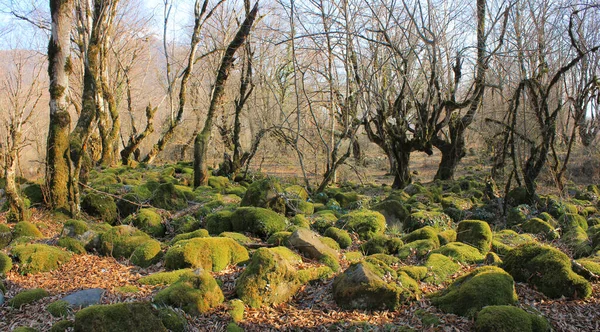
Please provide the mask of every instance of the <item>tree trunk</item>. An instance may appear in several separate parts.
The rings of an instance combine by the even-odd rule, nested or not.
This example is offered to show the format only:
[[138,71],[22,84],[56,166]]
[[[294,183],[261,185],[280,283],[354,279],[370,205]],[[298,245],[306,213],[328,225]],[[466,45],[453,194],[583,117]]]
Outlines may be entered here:
[[450,137],[448,142],[440,140],[434,139],[434,145],[440,150],[442,157],[436,174],[434,179],[445,180],[450,180],[454,178],[456,168],[462,159],[466,154],[466,145],[464,133],[465,128],[461,126],[461,122],[459,121],[449,123],[449,129]]
[[231,67],[234,61],[234,56],[239,47],[244,43],[250,32],[258,11],[258,1],[244,20],[234,38],[228,46],[221,60],[214,86],[211,95],[211,100],[203,129],[196,137],[194,147],[194,187],[206,185],[208,180],[208,171],[206,162],[208,153],[208,144],[210,140],[214,117],[216,110],[221,104],[224,93],[224,87]]
[[154,131],[153,122],[154,118],[157,108],[153,108],[150,104],[146,107],[146,126],[143,132],[136,135],[135,131],[132,133],[127,144],[120,153],[121,157],[121,161],[123,165],[129,165],[131,157],[135,152],[144,139]]
[[16,169],[18,158],[18,145],[21,140],[21,123],[16,123],[12,122],[8,127],[9,131],[7,135],[6,148],[4,158],[4,177],[6,181],[5,189],[10,211],[15,221],[21,221],[26,219],[26,208],[23,199],[20,197],[16,180]]
[[50,0],[50,6],[52,21],[52,28],[50,40],[48,46],[48,67],[50,100],[49,104],[50,112],[49,130],[47,140],[46,173],[46,181],[49,195],[48,202],[51,208],[55,209],[68,208],[69,196],[68,188],[69,178],[69,128],[71,119],[68,110],[67,94],[68,90],[68,76],[70,53],[70,31],[72,22],[71,13],[73,0]]
[[393,158],[395,162],[394,164],[395,166],[393,171],[394,177],[394,181],[391,188],[397,189],[401,189],[407,186],[412,182],[412,178],[409,170],[410,156],[411,150],[404,147],[398,149],[394,149],[392,153]]

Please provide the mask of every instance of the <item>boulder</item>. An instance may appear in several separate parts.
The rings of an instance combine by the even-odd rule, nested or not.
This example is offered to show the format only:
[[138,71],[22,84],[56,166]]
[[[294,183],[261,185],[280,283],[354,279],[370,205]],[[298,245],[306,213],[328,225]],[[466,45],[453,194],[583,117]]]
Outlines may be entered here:
[[506,305],[499,305],[495,306],[489,306],[482,309],[477,315],[475,322],[475,331],[480,332],[547,332],[552,331],[551,326],[544,317],[536,314],[529,313],[522,309],[514,306]]
[[223,237],[195,238],[179,241],[169,248],[165,255],[165,268],[172,270],[187,268],[202,268],[209,271],[219,272],[231,264],[236,264],[248,260],[248,251],[233,239]]
[[440,284],[447,281],[449,277],[456,273],[460,270],[460,265],[450,258],[441,254],[431,253],[427,258],[424,264],[428,271],[427,276],[422,280],[429,283]]
[[[396,310],[404,303],[417,298],[419,294],[417,282],[411,278],[404,272],[394,275],[395,271],[386,269],[366,261],[352,264],[346,271],[335,278],[333,285],[333,295],[334,299],[339,306],[345,309],[374,310]],[[388,281],[389,277],[393,277],[393,281]]]
[[513,276],[516,281],[522,282],[526,282],[534,286],[539,291],[551,298],[559,298],[563,296],[567,298],[578,299],[588,298],[592,292],[591,284],[584,278],[576,274],[571,267],[571,261],[569,257],[558,249],[548,246],[532,243],[528,243],[519,246],[507,253],[503,260],[502,267]]
[[479,263],[483,261],[485,257],[477,248],[461,242],[452,242],[432,251],[432,253],[438,253],[454,259],[459,262],[469,264]]
[[32,303],[50,295],[46,290],[39,288],[34,289],[30,289],[22,291],[13,297],[8,303],[12,307],[17,309],[21,308],[21,306]]
[[116,222],[118,217],[117,206],[113,198],[105,194],[89,193],[82,198],[81,205],[81,210],[85,212],[91,216],[96,217],[112,225]]
[[346,230],[340,229],[336,227],[328,227],[324,233],[324,236],[334,239],[339,245],[341,249],[345,249],[349,247],[352,243],[352,240],[349,234]]
[[189,314],[199,314],[204,313],[224,302],[224,296],[219,286],[214,278],[206,270],[201,270],[195,275],[185,275],[168,287],[158,292],[155,296],[153,301],[158,304],[168,305],[180,308]]
[[379,212],[368,210],[355,210],[341,217],[338,221],[338,224],[345,225],[348,230],[357,233],[360,239],[364,240],[368,240],[377,235],[382,235],[386,229],[386,221],[384,216]]
[[12,250],[12,255],[19,261],[19,271],[24,274],[34,274],[40,272],[45,272],[55,270],[62,264],[67,262],[71,259],[72,254],[59,248],[43,244],[24,244],[15,246]]
[[105,292],[105,289],[95,288],[86,289],[74,292],[62,298],[62,302],[63,301],[67,302],[72,308],[78,309],[87,307],[92,305],[99,304]]
[[301,252],[304,256],[324,262],[328,258],[337,261],[338,259],[338,252],[321,241],[321,236],[318,234],[308,229],[300,228],[298,230],[294,231],[288,239],[289,246]]
[[526,233],[539,235],[544,238],[549,240],[553,240],[559,238],[559,234],[553,226],[549,223],[539,218],[531,218],[521,225],[521,229]]
[[453,220],[446,214],[442,212],[436,211],[430,211],[422,210],[411,214],[406,220],[404,224],[404,231],[410,232],[423,227],[427,226],[431,226],[437,229],[446,229],[451,227]]
[[153,192],[150,202],[154,207],[162,209],[171,211],[175,211],[184,209],[188,207],[187,199],[185,193],[179,189],[172,183],[163,183],[158,186]]
[[265,208],[281,213],[285,213],[286,205],[284,197],[284,193],[278,180],[271,178],[256,181],[249,186],[242,199],[240,206],[249,206]]
[[7,255],[1,252],[0,253],[0,276],[5,274],[12,269],[12,265],[13,266],[11,258]]
[[369,240],[361,245],[361,249],[366,255],[378,254],[378,253],[394,255],[397,254],[404,244],[402,240],[398,238],[391,237],[386,235],[378,235],[373,237]]
[[514,281],[510,274],[500,268],[491,266],[485,266],[476,269],[470,273],[455,280],[450,286],[431,296],[432,304],[436,306],[446,313],[451,313],[468,317],[474,317],[476,313],[484,307],[492,305],[508,305],[516,303],[518,299],[515,289]]
[[160,316],[160,312],[149,303],[119,303],[108,305],[94,305],[86,308],[76,313],[74,324],[74,332],[81,332],[93,331],[97,332],[126,332],[137,331],[160,332],[168,332]]
[[458,224],[457,233],[457,241],[468,244],[478,249],[482,254],[486,254],[491,249],[493,233],[488,223],[480,220],[463,220]]
[[141,230],[154,237],[161,237],[165,235],[166,229],[165,225],[162,222],[162,218],[154,209],[142,208],[137,213],[126,218],[123,222],[123,224],[132,224],[137,228]]
[[285,230],[288,224],[285,217],[271,210],[258,207],[240,207],[234,211],[231,217],[232,231],[237,232],[246,232],[254,234],[262,238],[267,238],[273,233]]
[[242,301],[251,307],[256,308],[266,305],[278,304],[288,301],[297,291],[301,285],[298,274],[293,262],[285,256],[293,256],[292,252],[284,253],[281,249],[290,250],[282,247],[275,248],[261,248],[254,252],[249,264],[236,281],[235,289],[237,294]]
[[15,239],[21,237],[28,237],[39,238],[43,237],[43,235],[36,226],[32,223],[25,221],[21,221],[16,224],[13,228],[12,233],[12,238]]

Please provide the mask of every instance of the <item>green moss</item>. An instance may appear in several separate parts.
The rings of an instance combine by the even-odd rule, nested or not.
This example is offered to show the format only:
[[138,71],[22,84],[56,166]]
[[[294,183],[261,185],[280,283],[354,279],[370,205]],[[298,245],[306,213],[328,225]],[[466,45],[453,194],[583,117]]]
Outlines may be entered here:
[[26,327],[22,326],[14,329],[13,332],[38,332],[38,330],[34,328],[30,327]]
[[475,330],[479,332],[486,332],[490,331],[503,332],[546,332],[552,330],[551,326],[544,317],[529,313],[520,308],[508,305],[500,305],[498,306],[489,306],[482,309],[477,315],[475,322]]
[[209,232],[205,229],[199,229],[192,232],[180,234],[175,236],[171,241],[171,244],[174,244],[182,240],[186,240],[194,238],[201,238],[210,237]]
[[6,274],[7,272],[11,270],[13,265],[12,262],[11,258],[7,255],[1,252],[0,253],[0,275]]
[[389,198],[375,205],[370,208],[374,211],[380,212],[385,218],[388,225],[399,224],[403,224],[409,215],[409,211],[408,210],[402,201],[393,198]]
[[87,252],[82,243],[76,239],[75,238],[67,237],[63,237],[58,240],[57,244],[58,246],[66,249],[76,254],[83,254],[87,253]]
[[449,243],[452,242],[456,242],[457,234],[455,230],[453,229],[447,229],[449,230],[445,230],[438,233],[438,238],[440,245],[444,245]]
[[432,251],[432,253],[438,253],[452,258],[458,261],[458,262],[470,264],[482,262],[485,257],[480,253],[478,249],[467,244],[459,242],[453,242]]
[[287,187],[286,187],[284,191],[289,197],[294,198],[299,198],[305,201],[309,199],[309,195],[305,188],[301,186],[297,185],[292,185]]
[[133,252],[130,259],[131,263],[138,266],[143,267],[148,267],[153,264],[157,262],[160,258],[162,254],[160,241],[154,240],[148,240],[137,247]]
[[78,236],[82,235],[89,230],[89,226],[88,225],[85,221],[81,220],[73,219],[71,219],[66,222],[65,223],[63,227],[63,233],[66,233],[66,235],[71,236]]
[[574,257],[578,258],[590,255],[593,251],[592,247],[587,234],[585,230],[580,227],[575,227],[567,230],[563,235],[560,241],[565,244],[571,251]]
[[261,180],[256,181],[249,186],[240,204],[241,207],[249,206],[265,208],[284,214],[286,206],[282,188],[278,180],[271,178]]
[[516,187],[511,190],[510,190],[506,196],[506,199],[510,205],[514,206],[533,203],[529,196],[525,187]]
[[222,270],[231,264],[236,264],[249,259],[247,250],[234,240],[229,238],[221,237],[216,238],[195,238],[178,242],[169,248],[165,256],[165,265],[167,269],[196,268],[201,267],[207,270],[217,272]]
[[385,232],[386,226],[385,217],[379,212],[367,210],[355,210],[341,217],[338,223],[344,225],[351,231],[357,233],[360,239],[368,240],[377,235],[381,235]]
[[410,257],[415,256],[419,258],[426,256],[430,252],[438,247],[437,243],[430,239],[423,240],[418,240],[407,243],[398,251],[398,257],[404,260]]
[[284,231],[280,231],[282,232],[277,232],[272,234],[267,240],[267,244],[272,244],[278,246],[285,246],[289,244],[288,241],[289,237],[291,236],[292,232]]
[[573,228],[581,227],[585,232],[588,228],[588,225],[586,220],[583,216],[576,214],[566,213],[559,218],[558,222],[560,226],[561,227],[566,230],[575,229]]
[[229,302],[229,313],[232,318],[233,322],[240,322],[244,320],[244,315],[245,307],[244,302],[238,299],[234,299]]
[[147,233],[152,236],[157,237],[161,237],[165,235],[166,230],[165,226],[162,222],[162,218],[155,210],[146,208],[142,208],[135,215],[131,215],[122,222],[125,224],[132,224],[139,229]]
[[326,266],[321,266],[317,267],[313,267],[305,269],[298,271],[298,280],[303,284],[318,280],[326,280],[332,277],[335,273],[330,267]]
[[242,207],[235,210],[231,216],[232,230],[236,232],[248,232],[264,238],[266,238],[272,234],[286,229],[287,225],[287,221],[285,217],[267,209],[256,207]]
[[398,270],[404,272],[413,279],[419,281],[420,281],[426,278],[428,273],[428,268],[425,266],[403,266]]
[[207,271],[203,270],[199,275],[189,276],[185,276],[165,289],[157,293],[154,298],[155,303],[163,304],[178,307],[190,314],[199,314],[204,313],[224,302],[224,296],[219,286],[214,278]]
[[500,268],[488,266],[484,266],[479,268],[468,274],[459,278],[448,287],[441,291],[432,295],[431,299],[433,304],[445,312],[452,313],[468,317],[474,317],[477,312],[486,306],[493,305],[506,305],[516,303],[518,298],[515,290],[513,277]]
[[171,224],[176,234],[187,233],[195,231],[201,227],[200,221],[191,215],[186,215],[172,221]]
[[583,266],[586,269],[595,275],[600,275],[600,256],[594,256],[596,257],[578,259],[577,262]]
[[10,307],[16,308],[20,308],[24,305],[32,303],[37,301],[50,295],[46,290],[39,288],[33,289],[25,290],[19,293],[12,298],[8,303]]
[[244,329],[237,325],[236,323],[232,322],[227,325],[226,330],[228,332],[244,332]]
[[520,224],[524,223],[529,217],[531,213],[531,209],[529,205],[520,205],[509,209],[507,214],[506,219],[507,226],[511,227]]
[[335,278],[333,285],[333,293],[334,299],[339,306],[346,309],[358,309],[362,310],[383,309],[394,310],[400,307],[400,305],[418,297],[418,286],[415,280],[409,277],[406,273],[402,272],[391,282],[385,281],[381,278],[387,273],[383,269],[371,263],[365,261],[352,264],[346,271]]
[[210,234],[219,234],[223,232],[229,232],[233,230],[232,221],[232,216],[233,212],[226,210],[222,210],[214,213],[210,214],[206,217],[206,228]]
[[73,328],[73,322],[69,320],[61,320],[57,322],[51,327],[50,332],[65,332],[69,331],[70,328]]
[[535,242],[534,238],[527,234],[519,234],[511,230],[502,230],[494,233],[493,237],[492,246],[492,250],[501,256],[506,254],[513,248],[519,245],[532,242]]
[[418,240],[430,240],[436,244],[436,249],[440,244],[438,236],[438,232],[431,226],[426,226],[416,230],[402,237],[402,240],[407,243],[412,242]]
[[489,265],[498,266],[502,264],[502,260],[496,253],[492,252],[488,252],[485,257],[484,262],[485,265]]
[[77,332],[91,331],[100,332],[119,332],[146,331],[167,332],[157,310],[149,303],[119,303],[110,305],[94,305],[81,310],[75,315],[74,330]]
[[55,247],[43,244],[26,244],[24,245],[18,245],[12,249],[13,256],[17,258],[19,262],[19,271],[24,274],[34,274],[40,272],[44,272],[51,271],[57,268],[62,264],[70,260],[73,254]]
[[81,205],[81,210],[85,212],[91,216],[96,217],[112,225],[117,221],[118,216],[116,203],[112,197],[104,194],[89,193],[82,198]]
[[209,186],[215,189],[222,190],[229,186],[229,180],[227,177],[219,176],[210,176],[208,179],[208,186]]
[[342,229],[341,229],[334,227],[330,227],[324,232],[324,236],[334,239],[339,245],[340,249],[345,249],[349,247],[352,243],[352,240],[348,232]]
[[0,224],[0,249],[2,249],[9,245],[9,244],[12,240],[12,236],[11,229],[7,226],[4,224]]
[[571,268],[571,263],[569,257],[557,249],[549,246],[542,246],[532,243],[528,243],[519,246],[507,253],[503,260],[502,267],[514,277],[516,281],[529,283],[550,298],[558,298],[562,296],[569,298],[586,298],[590,296],[592,291],[591,286],[584,278],[576,274]]
[[453,222],[451,218],[443,212],[435,211],[429,211],[423,210],[411,214],[407,219],[404,225],[404,230],[410,232],[423,227],[427,226],[431,226],[437,229],[441,229],[442,230],[450,228]]
[[13,228],[13,238],[15,239],[21,237],[28,237],[39,238],[43,237],[43,235],[36,226],[32,223],[25,221],[21,221],[16,224]]
[[527,233],[540,235],[544,238],[549,240],[553,240],[559,238],[559,234],[551,224],[539,218],[532,218],[527,221],[521,225],[522,230]]
[[188,207],[188,203],[187,202],[188,200],[184,192],[177,188],[171,183],[163,183],[158,186],[153,192],[150,202],[154,207],[171,211],[176,211],[181,210]]
[[539,214],[538,218],[543,220],[543,221],[547,222],[554,227],[555,227],[559,224],[558,223],[550,214],[546,212],[543,212]]
[[224,232],[220,234],[219,233],[219,237],[223,237],[230,238],[234,240],[242,245],[243,245],[255,242],[254,241],[248,237],[240,233],[232,232]]
[[47,309],[50,314],[54,317],[65,317],[68,315],[70,307],[68,302],[62,300],[58,300],[48,305],[46,309]]
[[322,243],[335,250],[338,251],[341,249],[338,243],[333,239],[332,238],[323,236],[324,237],[320,237],[319,239]]
[[493,234],[488,223],[480,220],[463,220],[458,224],[457,233],[457,241],[468,244],[478,249],[483,254],[487,253],[491,248]]
[[298,276],[296,269],[281,255],[276,251],[266,248],[261,248],[255,251],[249,264],[236,281],[236,292],[240,299],[253,308],[257,308],[265,305],[282,303],[286,301],[294,295],[301,285]]
[[451,276],[460,270],[460,265],[450,258],[441,254],[431,253],[427,258],[424,264],[428,272],[427,276],[422,280],[429,283],[440,284],[446,282],[449,278]]
[[188,276],[193,275],[193,269],[181,269],[167,272],[160,272],[148,275],[139,279],[138,282],[143,285],[169,285],[177,281],[183,276]]
[[350,252],[346,252],[344,255],[345,259],[350,262],[357,262],[361,260],[364,257],[362,252],[357,251],[354,251]]
[[390,237],[385,235],[378,235],[373,237],[368,241],[361,245],[361,249],[366,255],[370,255],[379,253],[388,254],[397,254],[401,248],[404,244],[401,239],[397,238]]
[[302,228],[309,228],[310,226],[310,221],[302,214],[298,214],[296,215],[290,219],[291,224]]
[[342,208],[346,209],[350,207],[354,204],[358,202],[360,198],[358,194],[355,192],[339,192],[333,196],[334,198],[339,204]]
[[113,227],[100,235],[99,252],[104,255],[111,256],[118,258],[124,258],[129,259],[135,250],[144,243],[150,241],[151,239],[148,234],[131,226],[124,225]]

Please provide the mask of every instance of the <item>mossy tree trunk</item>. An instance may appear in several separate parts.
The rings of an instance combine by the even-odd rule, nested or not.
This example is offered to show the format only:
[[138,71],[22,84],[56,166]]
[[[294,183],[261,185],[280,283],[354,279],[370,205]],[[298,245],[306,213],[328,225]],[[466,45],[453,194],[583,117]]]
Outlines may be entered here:
[[25,203],[19,194],[18,187],[16,181],[16,170],[19,146],[22,138],[21,130],[22,126],[21,122],[17,123],[13,122],[7,125],[8,132],[4,147],[4,177],[6,181],[5,191],[11,214],[16,221],[21,221],[26,219],[26,208]]
[[52,23],[50,40],[48,46],[48,66],[50,101],[49,103],[50,113],[49,130],[47,140],[46,169],[46,180],[48,195],[47,199],[50,207],[54,209],[65,209],[69,207],[69,154],[69,128],[71,119],[68,110],[69,102],[67,98],[68,87],[68,71],[70,67],[70,32],[72,23],[71,12],[73,4],[73,0],[50,0],[50,7]]
[[224,93],[224,89],[229,73],[230,68],[233,65],[235,52],[242,46],[249,35],[258,12],[258,2],[256,2],[253,8],[247,14],[245,19],[238,30],[233,40],[231,41],[222,57],[215,82],[212,90],[210,102],[204,127],[196,137],[194,145],[194,187],[196,187],[207,184],[208,178],[207,160],[208,150],[216,109],[221,105]]
[[144,139],[154,131],[153,121],[157,108],[153,108],[150,104],[146,107],[146,126],[144,130],[138,134],[132,121],[132,133],[129,139],[127,144],[120,153],[121,157],[121,161],[123,165],[130,165],[131,156],[132,154],[136,155],[136,151],[138,151],[140,145]]

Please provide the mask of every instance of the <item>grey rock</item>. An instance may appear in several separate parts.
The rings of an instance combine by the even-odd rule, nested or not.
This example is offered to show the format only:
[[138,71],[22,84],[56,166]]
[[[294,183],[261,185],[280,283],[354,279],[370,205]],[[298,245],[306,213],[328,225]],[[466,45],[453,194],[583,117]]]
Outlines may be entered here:
[[92,289],[87,289],[75,292],[63,298],[62,300],[68,302],[71,307],[78,308],[83,308],[95,304],[99,304],[103,295],[105,291],[104,289],[96,288]]
[[320,241],[321,236],[318,234],[308,229],[300,228],[292,234],[288,240],[289,246],[296,249],[308,258],[317,259],[317,260],[324,256],[329,256],[334,258],[338,258],[338,252]]

